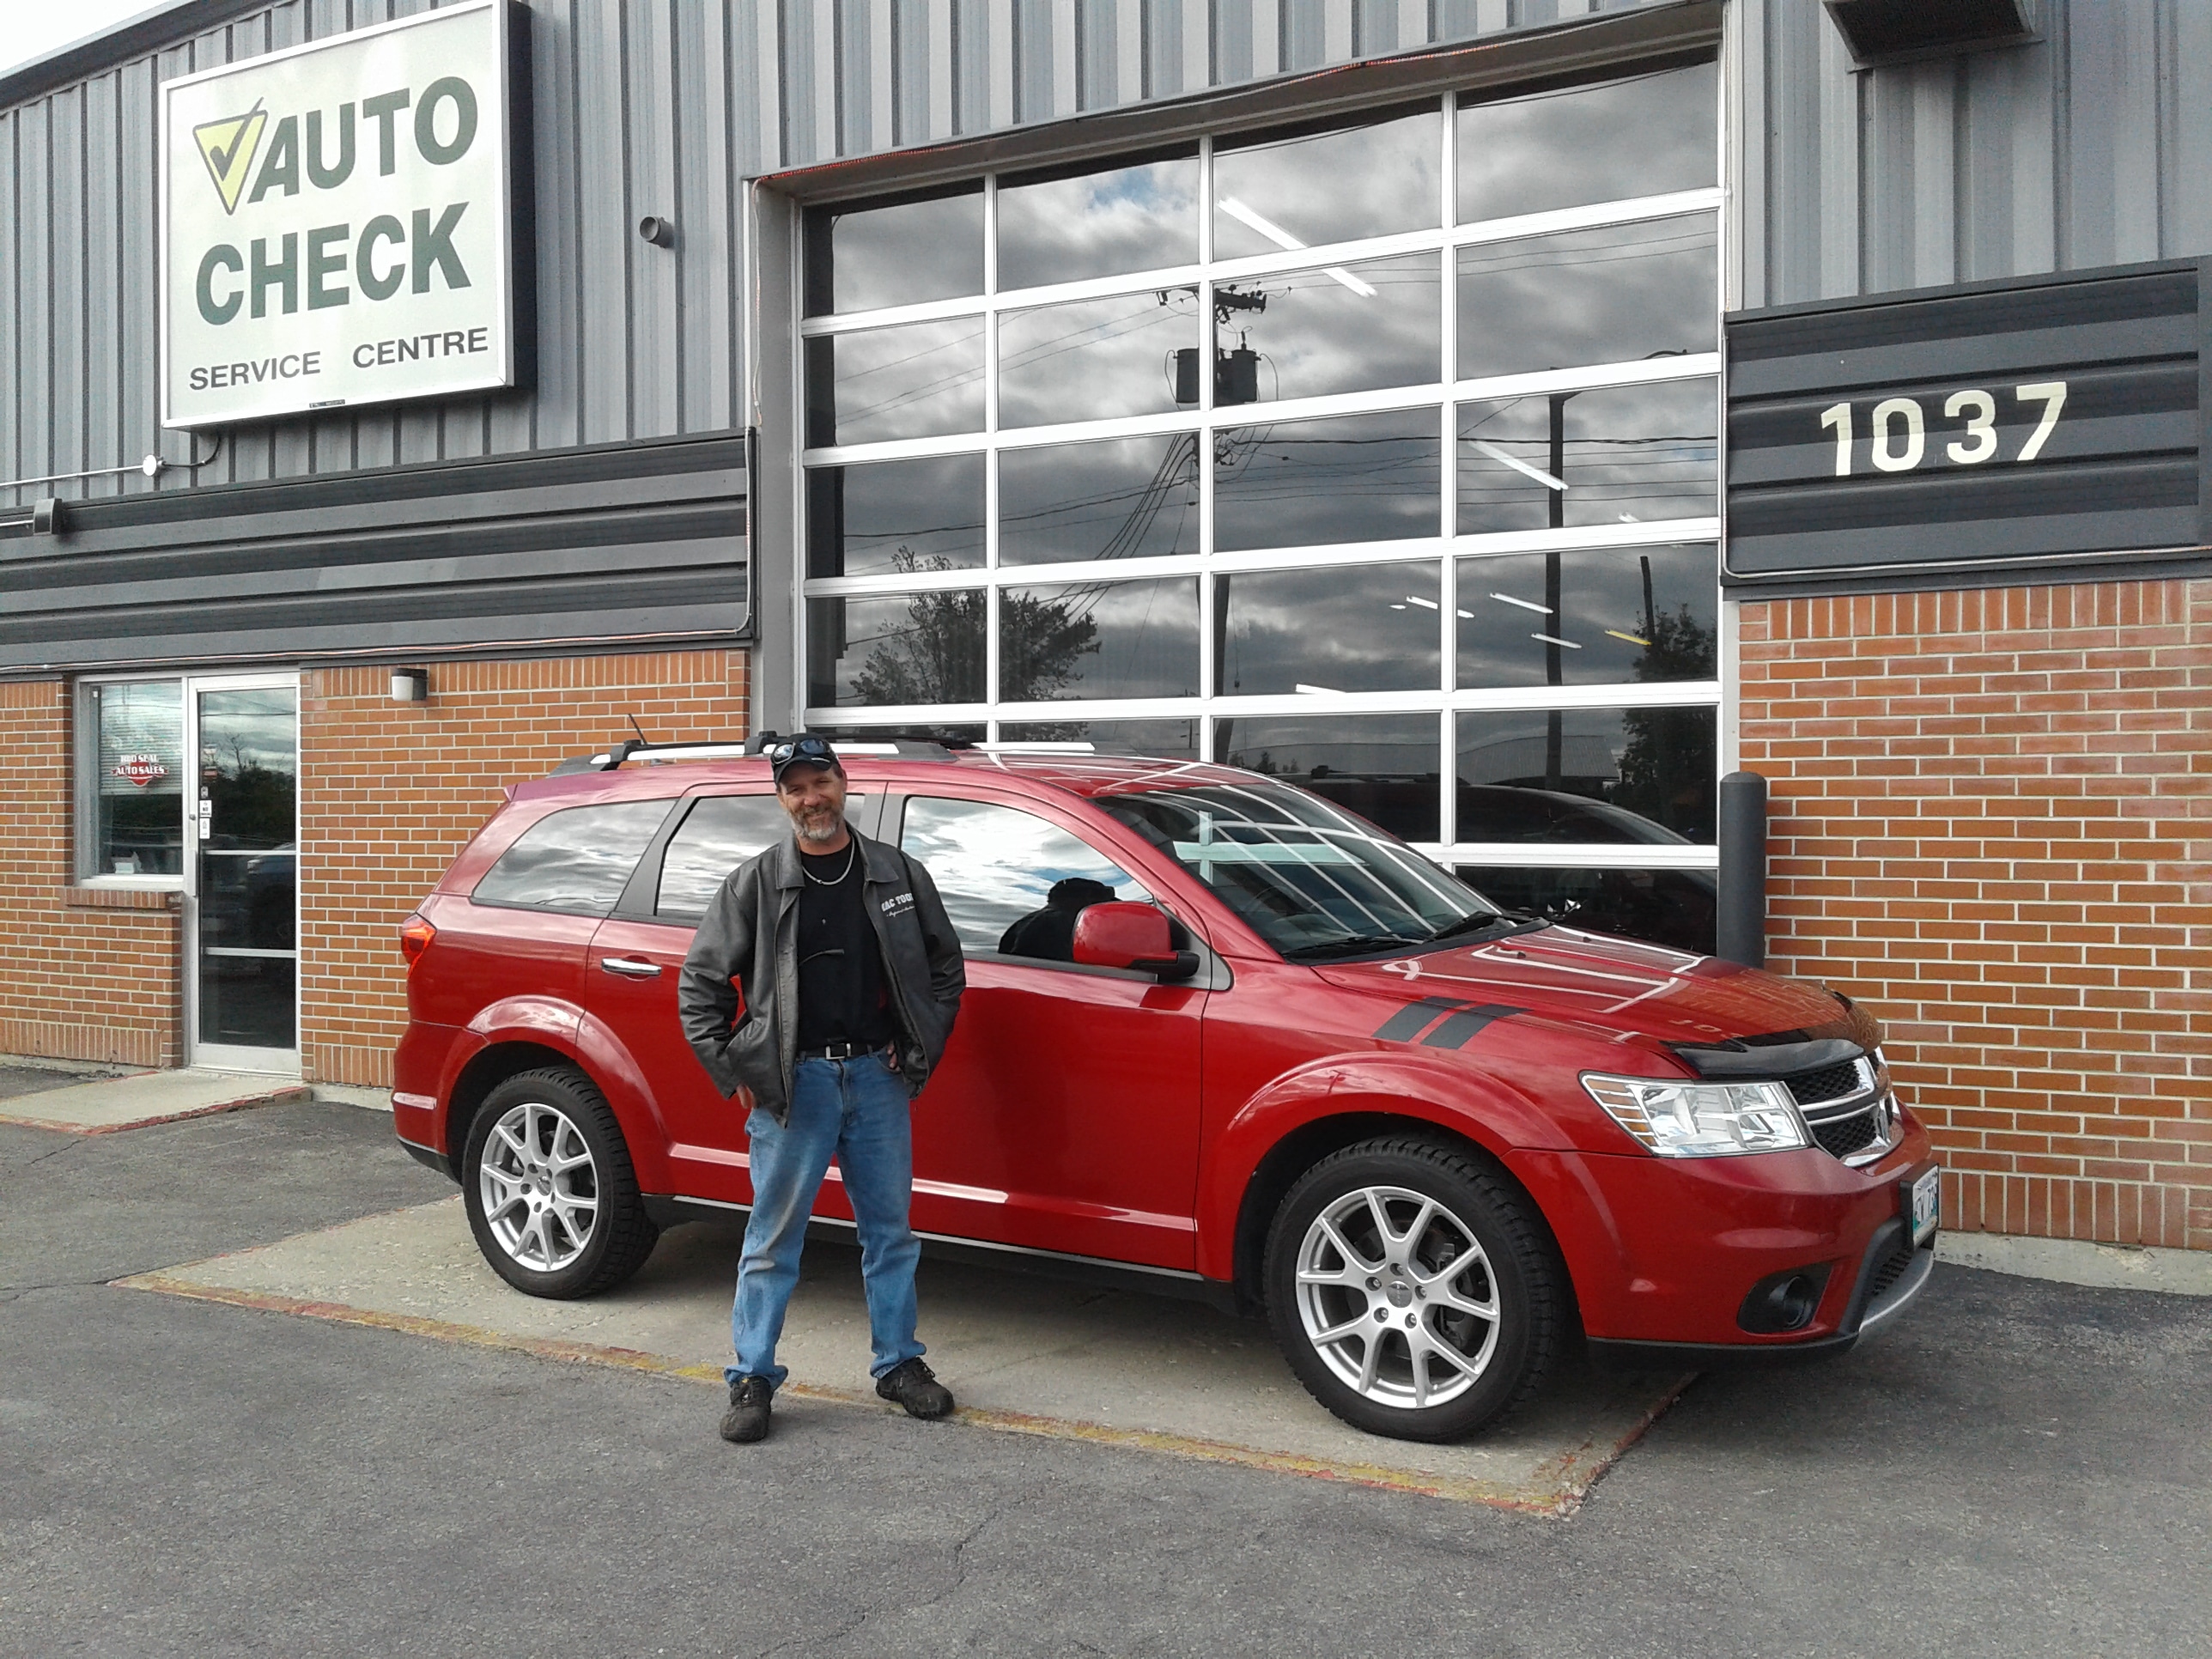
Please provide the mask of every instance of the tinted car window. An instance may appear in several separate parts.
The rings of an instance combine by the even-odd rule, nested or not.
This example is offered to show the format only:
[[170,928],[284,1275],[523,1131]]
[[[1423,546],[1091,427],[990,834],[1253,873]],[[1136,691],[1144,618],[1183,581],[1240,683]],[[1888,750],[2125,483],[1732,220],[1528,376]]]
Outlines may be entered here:
[[[659,878],[656,908],[659,914],[692,919],[702,916],[717,889],[732,871],[790,832],[790,819],[774,794],[709,796],[698,800],[668,842]],[[861,797],[848,794],[848,814],[857,814]]]
[[669,801],[650,800],[579,807],[556,811],[527,829],[478,883],[471,896],[477,902],[536,908],[602,916],[611,913],[645,848],[667,814]]
[[992,803],[916,797],[907,804],[901,848],[928,869],[968,954],[1004,953],[1054,960],[1072,960],[1062,935],[1072,939],[1072,913],[1105,899],[1148,901],[1151,895],[1127,872],[1073,835],[1024,811]]

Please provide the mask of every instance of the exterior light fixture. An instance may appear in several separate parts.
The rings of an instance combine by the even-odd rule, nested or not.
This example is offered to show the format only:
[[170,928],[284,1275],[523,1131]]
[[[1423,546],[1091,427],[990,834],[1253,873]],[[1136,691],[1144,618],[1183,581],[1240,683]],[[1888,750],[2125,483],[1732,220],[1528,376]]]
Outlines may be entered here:
[[61,503],[58,498],[47,497],[38,500],[33,505],[30,523],[31,532],[35,536],[52,535],[58,532],[63,521]]
[[639,220],[638,233],[643,240],[654,246],[672,249],[675,244],[675,230],[672,220],[658,216],[646,216]]
[[1826,8],[1856,64],[1862,66],[1917,58],[1950,55],[2029,42],[2038,38],[2020,0],[1825,0]]
[[418,703],[427,701],[428,691],[428,668],[396,666],[390,670],[391,698],[393,702],[402,703]]

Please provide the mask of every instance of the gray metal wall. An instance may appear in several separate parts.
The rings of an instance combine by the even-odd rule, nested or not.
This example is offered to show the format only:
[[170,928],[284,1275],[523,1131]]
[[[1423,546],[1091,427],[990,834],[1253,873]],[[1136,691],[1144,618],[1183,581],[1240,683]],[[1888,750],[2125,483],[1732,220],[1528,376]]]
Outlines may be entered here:
[[[160,488],[240,483],[744,427],[744,179],[749,174],[1022,125],[1666,0],[528,0],[533,40],[540,351],[535,392],[236,428],[199,474],[170,471]],[[0,480],[135,463],[154,448],[179,461],[196,453],[187,434],[158,434],[155,394],[155,88],[162,79],[429,9],[426,0],[289,0],[0,110]],[[0,505],[44,494],[96,496],[149,488],[137,476],[0,495]],[[645,245],[634,227],[648,212],[677,222],[673,251]]]
[[2044,39],[2031,45],[1855,73],[1834,28],[1814,0],[1737,0],[1742,79],[1741,305],[1753,307],[2212,253],[2212,6],[2203,0],[2033,0]]
[[[752,165],[750,64],[738,78],[740,6],[696,0],[531,0],[538,216],[536,273],[541,341],[535,392],[234,428],[197,483],[228,483],[729,429],[744,425],[740,173]],[[189,434],[158,434],[155,372],[155,88],[163,79],[430,9],[422,0],[291,0],[0,112],[0,480],[136,462],[154,448],[179,461],[195,452]],[[134,477],[0,495],[1,505],[48,493],[97,496],[149,487]],[[680,233],[672,251],[643,243],[634,227],[648,212],[673,217]],[[194,475],[172,471],[162,488],[189,488]]]

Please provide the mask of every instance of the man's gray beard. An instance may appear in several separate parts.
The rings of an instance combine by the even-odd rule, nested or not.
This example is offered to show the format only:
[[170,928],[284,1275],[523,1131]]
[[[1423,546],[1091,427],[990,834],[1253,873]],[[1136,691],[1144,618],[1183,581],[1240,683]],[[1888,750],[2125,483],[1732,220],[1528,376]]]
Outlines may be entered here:
[[796,833],[802,842],[822,842],[834,839],[843,826],[842,814],[830,814],[817,827],[811,827],[805,816],[796,821]]

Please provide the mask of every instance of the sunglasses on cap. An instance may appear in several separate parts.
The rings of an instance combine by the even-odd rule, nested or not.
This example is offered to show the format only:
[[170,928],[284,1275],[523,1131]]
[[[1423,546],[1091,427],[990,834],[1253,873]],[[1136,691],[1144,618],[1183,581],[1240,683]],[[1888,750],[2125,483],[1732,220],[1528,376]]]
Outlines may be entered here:
[[806,734],[775,744],[766,751],[772,765],[772,775],[779,781],[787,769],[795,764],[811,764],[830,769],[839,769],[838,758],[830,742],[818,735]]

